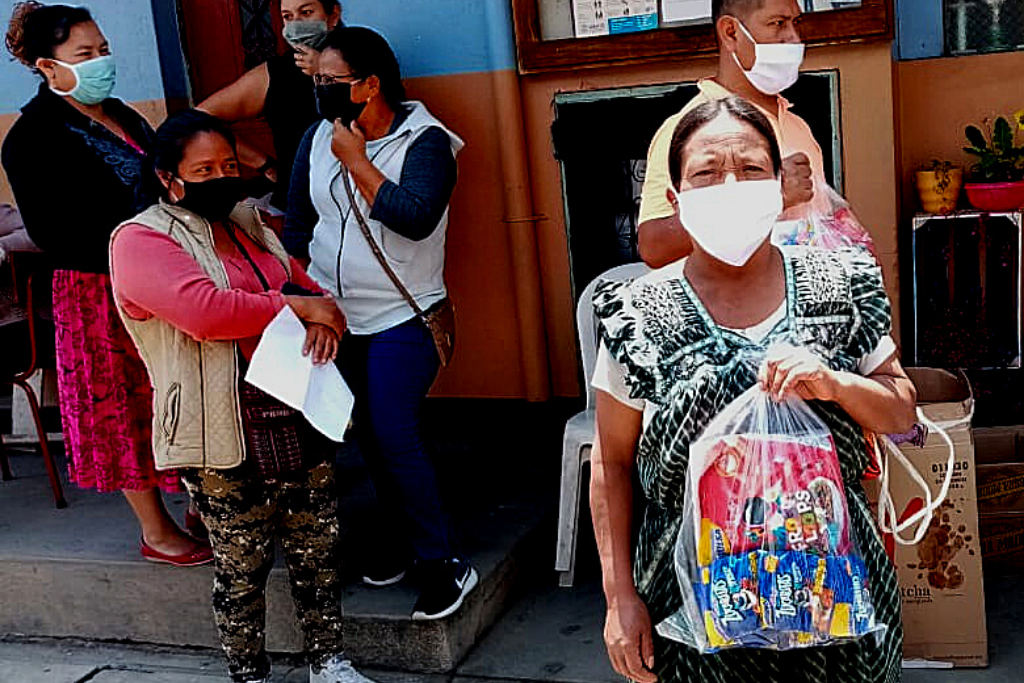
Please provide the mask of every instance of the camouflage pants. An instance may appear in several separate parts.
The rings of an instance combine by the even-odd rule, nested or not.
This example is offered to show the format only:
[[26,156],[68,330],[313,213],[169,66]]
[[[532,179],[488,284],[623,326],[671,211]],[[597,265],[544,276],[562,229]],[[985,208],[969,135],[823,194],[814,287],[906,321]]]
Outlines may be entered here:
[[333,466],[326,462],[296,475],[291,480],[268,484],[257,476],[250,462],[230,470],[183,469],[182,478],[207,527],[216,560],[212,599],[215,618],[233,681],[259,680],[269,675],[270,665],[265,649],[265,587],[275,559],[274,540],[280,540],[288,568],[292,594],[304,636],[306,653],[312,663],[342,652],[341,584],[338,569],[339,525]]

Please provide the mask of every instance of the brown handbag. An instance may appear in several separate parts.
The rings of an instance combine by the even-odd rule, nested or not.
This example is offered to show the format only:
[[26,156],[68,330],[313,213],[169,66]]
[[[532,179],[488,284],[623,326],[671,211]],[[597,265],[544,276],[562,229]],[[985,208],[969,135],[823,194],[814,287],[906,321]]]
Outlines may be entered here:
[[326,452],[322,438],[308,423],[302,413],[288,406],[240,378],[238,388],[243,430],[248,452],[261,479],[268,483],[276,483],[305,470],[304,456],[321,455]]
[[455,308],[450,298],[446,297],[425,311],[420,306],[387,261],[386,256],[374,238],[365,218],[357,205],[348,173],[342,169],[341,175],[351,209],[355,215],[361,231],[378,261],[389,278],[416,314],[424,323],[431,333],[442,366],[448,367],[454,354],[455,340]]
[[[329,451],[328,441],[310,425],[303,414],[244,380],[248,364],[239,352],[240,375],[238,383],[238,391],[243,433],[249,454],[259,476],[267,483],[276,483],[304,471],[308,465],[310,456],[324,457]],[[271,287],[266,277],[235,233],[236,227],[230,223],[225,225],[227,234],[248,263],[265,291],[270,291]]]

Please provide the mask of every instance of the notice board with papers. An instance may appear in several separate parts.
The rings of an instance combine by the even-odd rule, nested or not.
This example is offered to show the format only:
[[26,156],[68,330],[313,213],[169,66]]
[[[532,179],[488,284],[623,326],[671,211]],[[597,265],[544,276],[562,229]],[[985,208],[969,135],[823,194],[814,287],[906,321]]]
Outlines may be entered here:
[[[711,22],[711,0],[511,0],[515,26],[518,62],[522,74],[574,68],[658,61],[663,59],[705,56],[716,51],[716,38]],[[799,0],[804,13],[800,30],[806,43],[811,45],[873,40],[891,40],[893,36],[893,0]]]

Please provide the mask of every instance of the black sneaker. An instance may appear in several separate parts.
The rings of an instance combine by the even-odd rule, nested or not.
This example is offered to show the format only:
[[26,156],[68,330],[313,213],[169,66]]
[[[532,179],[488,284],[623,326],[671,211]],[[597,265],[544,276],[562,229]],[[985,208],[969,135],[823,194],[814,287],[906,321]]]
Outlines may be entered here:
[[364,569],[362,580],[365,585],[378,588],[390,586],[400,582],[406,577],[408,561],[394,557],[385,557],[375,556]]
[[421,571],[422,591],[415,605],[412,615],[412,620],[431,620],[444,618],[458,610],[466,597],[478,584],[478,575],[475,569],[466,561],[460,558],[453,558],[424,564]]

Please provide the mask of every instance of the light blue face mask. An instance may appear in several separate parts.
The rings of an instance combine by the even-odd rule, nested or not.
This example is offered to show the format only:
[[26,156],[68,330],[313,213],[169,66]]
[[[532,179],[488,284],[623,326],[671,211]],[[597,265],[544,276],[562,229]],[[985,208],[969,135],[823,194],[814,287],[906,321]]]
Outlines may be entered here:
[[51,86],[51,90],[56,94],[63,96],[68,96],[85,105],[95,105],[101,103],[110,96],[114,89],[116,82],[116,65],[112,55],[106,55],[72,65],[55,59],[53,61],[71,71],[76,79],[76,86],[69,91],[61,91]]

